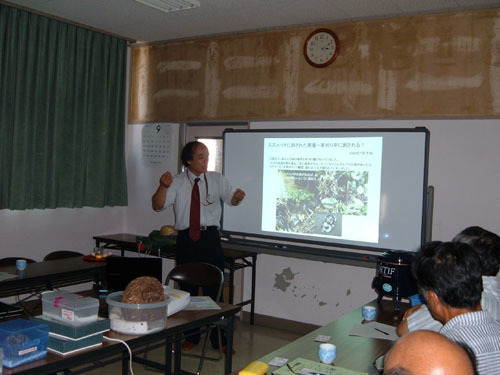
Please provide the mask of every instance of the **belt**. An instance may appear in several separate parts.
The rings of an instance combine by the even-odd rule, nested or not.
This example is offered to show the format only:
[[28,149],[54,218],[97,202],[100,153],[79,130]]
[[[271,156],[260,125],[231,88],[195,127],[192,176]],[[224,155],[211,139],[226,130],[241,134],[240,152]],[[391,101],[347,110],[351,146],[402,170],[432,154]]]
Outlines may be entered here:
[[[217,230],[218,230],[218,227],[216,226],[200,226],[200,231]],[[189,231],[189,228],[185,229],[180,231]]]
[[216,230],[219,228],[216,226],[200,226],[200,231],[212,230]]

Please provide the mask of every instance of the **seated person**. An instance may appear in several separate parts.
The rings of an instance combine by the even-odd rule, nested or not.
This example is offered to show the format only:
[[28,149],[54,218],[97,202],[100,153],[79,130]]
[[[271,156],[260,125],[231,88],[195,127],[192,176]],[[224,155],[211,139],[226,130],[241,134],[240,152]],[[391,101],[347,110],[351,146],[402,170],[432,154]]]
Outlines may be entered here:
[[414,257],[411,268],[418,286],[427,301],[427,305],[432,317],[443,325],[439,332],[456,342],[465,343],[471,348],[477,358],[477,368],[480,375],[500,374],[500,322],[496,321],[490,314],[482,310],[480,302],[482,290],[482,269],[479,257],[469,244],[454,242],[436,242],[425,244]]
[[[473,226],[465,229],[453,238],[453,242],[465,243],[470,245],[479,256],[481,262],[483,287],[481,302],[482,309],[492,315],[495,319],[500,321],[500,290],[497,277],[500,267],[500,237],[495,234],[477,226]],[[401,322],[397,328],[398,335],[401,336],[407,332],[422,329],[438,331],[442,328],[442,324],[432,318],[426,305],[417,305],[406,312]]]
[[426,330],[420,330],[406,335],[399,339],[385,356],[384,367],[384,375],[425,375],[429,374],[450,375],[476,375],[474,355],[457,343],[438,333]]

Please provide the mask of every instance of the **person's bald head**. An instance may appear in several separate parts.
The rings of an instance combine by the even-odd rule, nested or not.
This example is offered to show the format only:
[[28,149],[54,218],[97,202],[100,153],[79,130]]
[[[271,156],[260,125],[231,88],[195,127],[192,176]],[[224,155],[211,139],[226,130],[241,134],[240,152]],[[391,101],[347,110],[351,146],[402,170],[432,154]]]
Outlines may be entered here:
[[424,330],[419,330],[407,334],[399,339],[385,356],[384,369],[384,375],[475,375],[475,366],[470,356],[463,347],[444,336],[436,332]]

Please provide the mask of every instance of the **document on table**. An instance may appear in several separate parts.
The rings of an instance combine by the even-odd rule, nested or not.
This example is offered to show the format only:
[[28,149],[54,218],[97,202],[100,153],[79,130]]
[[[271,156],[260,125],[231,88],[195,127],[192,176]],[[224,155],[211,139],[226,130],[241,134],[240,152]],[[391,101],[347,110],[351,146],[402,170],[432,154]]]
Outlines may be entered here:
[[12,274],[5,272],[0,272],[0,281],[1,281],[13,278],[17,278],[18,276],[19,275],[13,274]]
[[215,303],[211,297],[207,296],[192,296],[190,297],[190,301],[189,303],[184,310],[205,310],[220,309],[220,306]]
[[389,340],[394,341],[398,339],[396,331],[396,327],[376,322],[368,322],[370,323],[359,324],[354,326],[349,333],[350,336],[358,336]]
[[272,372],[273,375],[368,375],[367,373],[355,371],[336,366],[333,366],[314,361],[301,358],[298,358],[281,367],[277,370]]

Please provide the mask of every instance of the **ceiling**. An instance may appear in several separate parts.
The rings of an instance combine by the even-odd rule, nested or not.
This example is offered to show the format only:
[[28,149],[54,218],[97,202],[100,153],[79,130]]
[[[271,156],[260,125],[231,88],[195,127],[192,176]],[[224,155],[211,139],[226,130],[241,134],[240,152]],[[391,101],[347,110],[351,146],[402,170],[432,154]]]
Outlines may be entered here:
[[332,23],[430,13],[446,12],[470,9],[500,7],[500,0],[201,0],[200,8],[165,13],[132,0],[11,0],[0,2],[6,4],[11,3],[91,27],[140,42],[152,42],[191,38],[203,36],[253,31],[266,29],[301,26],[313,24]]

